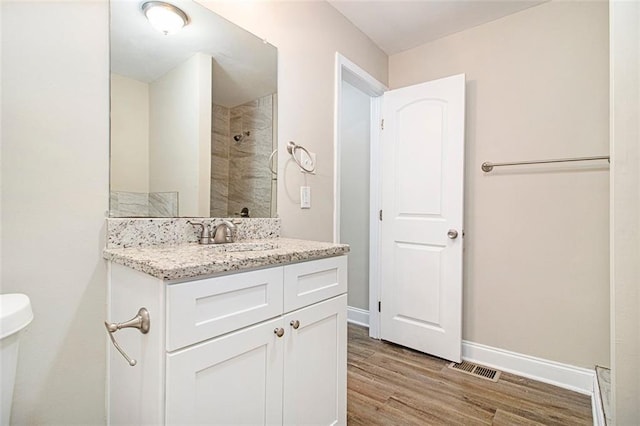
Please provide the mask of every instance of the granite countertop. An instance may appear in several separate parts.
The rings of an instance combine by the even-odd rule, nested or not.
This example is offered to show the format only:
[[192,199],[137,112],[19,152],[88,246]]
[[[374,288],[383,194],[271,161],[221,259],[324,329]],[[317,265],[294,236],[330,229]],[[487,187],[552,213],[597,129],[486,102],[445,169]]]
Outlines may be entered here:
[[163,280],[173,280],[193,278],[231,271],[235,271],[341,255],[349,253],[349,245],[343,244],[281,238],[272,239],[239,241],[238,243],[210,245],[188,244],[130,248],[108,248],[103,251],[103,258],[148,274]]

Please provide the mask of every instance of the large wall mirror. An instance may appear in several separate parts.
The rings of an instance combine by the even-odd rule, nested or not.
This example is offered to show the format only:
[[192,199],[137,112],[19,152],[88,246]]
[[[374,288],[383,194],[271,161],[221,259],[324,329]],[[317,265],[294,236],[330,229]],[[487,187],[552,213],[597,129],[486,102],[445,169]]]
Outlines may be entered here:
[[272,155],[276,148],[277,48],[192,1],[170,1],[188,16],[188,24],[178,32],[166,35],[153,28],[141,9],[145,1],[111,0],[111,128],[110,217],[275,217],[277,155]]

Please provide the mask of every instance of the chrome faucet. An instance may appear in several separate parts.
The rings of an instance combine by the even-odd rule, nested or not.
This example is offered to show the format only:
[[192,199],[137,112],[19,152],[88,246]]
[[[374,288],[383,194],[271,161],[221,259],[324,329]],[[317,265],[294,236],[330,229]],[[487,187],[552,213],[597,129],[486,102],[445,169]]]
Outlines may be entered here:
[[216,225],[213,229],[211,236],[214,244],[226,243],[230,243],[234,242],[237,228],[236,225],[229,221],[223,220],[220,224]]
[[211,230],[209,224],[207,224],[200,222],[193,222],[188,220],[187,223],[193,226],[200,226],[201,230],[201,234],[198,238],[199,245],[200,244],[212,244],[213,240],[211,236]]
[[198,238],[199,244],[219,244],[235,242],[237,227],[235,224],[227,220],[223,220],[211,230],[210,225],[202,222],[187,221],[187,223],[193,226],[199,226],[201,229],[201,234]]

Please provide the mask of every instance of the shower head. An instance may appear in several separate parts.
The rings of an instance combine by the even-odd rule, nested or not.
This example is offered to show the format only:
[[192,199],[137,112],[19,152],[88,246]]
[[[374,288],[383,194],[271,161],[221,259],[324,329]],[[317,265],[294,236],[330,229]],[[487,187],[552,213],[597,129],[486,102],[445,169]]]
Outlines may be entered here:
[[250,136],[251,132],[250,131],[246,131],[241,134],[237,134],[233,136],[234,141],[238,143],[242,142],[245,136]]

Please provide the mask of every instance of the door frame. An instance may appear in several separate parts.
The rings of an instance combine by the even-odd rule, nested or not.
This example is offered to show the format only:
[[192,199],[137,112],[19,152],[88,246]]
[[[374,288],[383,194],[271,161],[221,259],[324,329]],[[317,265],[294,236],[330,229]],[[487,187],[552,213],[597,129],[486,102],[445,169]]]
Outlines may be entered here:
[[382,94],[389,89],[363,69],[336,51],[335,68],[334,97],[334,206],[333,217],[334,229],[333,242],[340,243],[340,156],[341,138],[340,134],[341,122],[341,113],[343,81],[346,81],[370,97],[370,165],[369,256],[369,335],[374,338],[380,338],[380,314],[378,310],[378,306],[380,291],[380,228],[379,213],[381,205],[380,152],[380,128],[382,109]]

